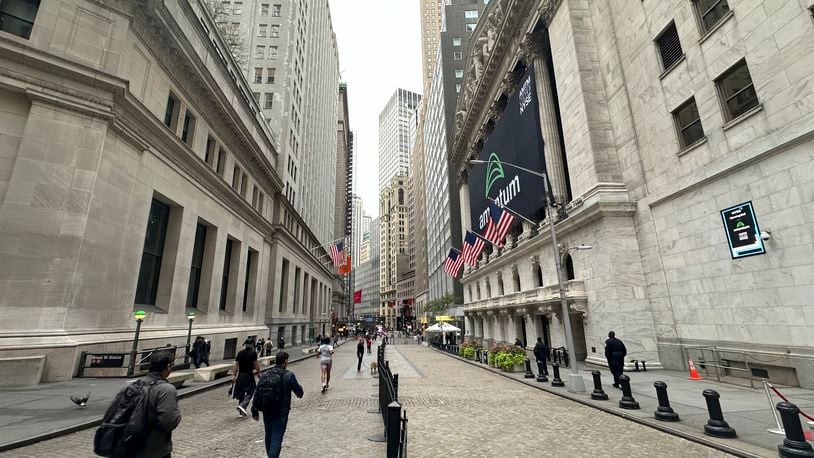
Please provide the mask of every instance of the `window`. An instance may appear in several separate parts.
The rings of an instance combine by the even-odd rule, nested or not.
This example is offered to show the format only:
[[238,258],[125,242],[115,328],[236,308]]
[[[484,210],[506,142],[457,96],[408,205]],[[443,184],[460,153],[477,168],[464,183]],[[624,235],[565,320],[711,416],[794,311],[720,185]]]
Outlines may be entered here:
[[300,303],[300,281],[301,271],[299,267],[295,267],[294,284],[294,295],[293,308],[292,312],[295,314],[298,312]]
[[240,185],[241,169],[236,164],[233,169],[233,173],[232,184],[233,189],[238,190]]
[[680,145],[683,149],[693,144],[704,137],[704,133],[694,96],[674,111],[673,114],[676,124],[678,130]]
[[261,93],[259,92],[253,92],[253,96],[256,102],[259,104],[261,100],[260,97],[261,97]]
[[461,69],[456,69],[455,72],[455,77],[458,78],[463,78],[463,70]]
[[676,27],[673,21],[655,40],[658,48],[662,64],[662,70],[665,71],[669,70],[672,66],[682,58],[684,54],[681,46]]
[[261,24],[259,25],[258,26],[258,37],[267,37],[268,35],[268,25],[266,24]]
[[228,15],[232,14],[231,3],[230,1],[222,1],[222,8],[224,15]]
[[242,15],[242,9],[243,3],[241,2],[234,2],[232,5],[232,14],[235,15]]
[[177,126],[177,120],[180,109],[180,103],[177,97],[171,92],[168,97],[164,120],[164,124],[169,127],[174,131]]
[[272,109],[273,107],[273,103],[274,93],[268,92],[270,93],[265,93],[265,98],[264,109]]
[[262,83],[263,75],[263,68],[254,68],[254,83]]
[[269,46],[269,54],[268,58],[271,59],[277,59],[278,57],[278,47],[276,46]]
[[271,28],[271,32],[270,36],[273,38],[278,38],[279,36],[279,32],[280,26],[278,25],[272,25]]
[[242,305],[242,311],[246,313],[248,304],[249,290],[250,278],[252,275],[253,256],[256,252],[249,248],[247,255],[246,267],[244,285],[244,291]]
[[217,159],[217,163],[216,172],[221,176],[225,175],[224,174],[226,157],[226,152],[222,149],[220,149],[219,152]]
[[272,16],[275,17],[281,17],[281,4],[274,4],[272,8]]
[[266,82],[267,84],[271,84],[275,83],[276,69],[274,68],[268,68],[267,70],[266,68],[267,75]]
[[453,46],[461,46],[461,38],[459,37],[453,37],[452,44],[453,42]]
[[456,85],[456,93],[460,93],[461,89],[461,84],[459,83],[457,84]]
[[476,10],[466,10],[465,13],[465,18],[470,19],[474,19],[478,18],[478,11]]
[[216,142],[211,136],[208,136],[206,146],[205,153],[205,157],[204,159],[207,165],[211,167],[213,166],[213,160],[215,154]]
[[466,26],[466,30],[471,32],[475,30],[477,24],[475,23],[467,23]]
[[155,305],[161,265],[170,211],[170,206],[153,199],[151,205],[147,223],[146,232],[135,298],[135,304]]
[[279,299],[279,305],[278,312],[284,312],[285,308],[285,304],[287,300],[288,287],[288,283],[289,261],[283,257],[280,278],[281,278],[279,292],[280,290]]
[[758,105],[758,101],[748,68],[745,60],[741,60],[722,75],[716,81],[719,93],[723,100],[726,119],[730,120],[735,118],[750,110]]
[[10,33],[26,39],[30,37],[31,32],[36,15],[40,4],[40,0],[2,0],[0,3],[0,31]]
[[260,11],[260,15],[263,16],[268,16],[269,14],[269,4],[261,4]]
[[206,239],[207,227],[199,223],[196,228],[190,272],[187,300],[187,307],[197,308],[198,299],[204,255],[204,250]]
[[707,32],[728,14],[730,10],[728,4],[727,0],[694,0],[694,4],[703,32]]
[[453,52],[453,59],[456,60],[461,60],[463,59],[462,54],[462,52]]
[[186,110],[184,120],[181,138],[184,143],[191,145],[194,136],[194,132],[196,119],[194,115],[188,110]]
[[229,278],[232,254],[234,244],[232,239],[227,239],[226,245],[222,278],[221,291],[219,305],[219,310],[226,310],[226,302],[229,284]]
[[262,45],[257,45],[259,46],[256,46],[255,58],[257,59],[261,59],[265,58],[265,51],[266,47]]

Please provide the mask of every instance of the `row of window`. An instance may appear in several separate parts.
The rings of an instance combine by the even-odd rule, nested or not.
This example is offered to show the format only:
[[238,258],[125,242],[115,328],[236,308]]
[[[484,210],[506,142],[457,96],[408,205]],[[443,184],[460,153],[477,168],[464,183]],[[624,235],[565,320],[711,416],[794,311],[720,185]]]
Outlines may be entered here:
[[[567,281],[575,280],[575,272],[572,259],[567,253],[563,260],[563,268],[564,267]],[[542,267],[538,264],[532,266],[533,274],[533,288],[539,288],[544,287]],[[468,284],[468,290],[469,302],[478,301],[482,299],[480,281],[476,281],[475,286],[474,295],[473,292],[472,284]],[[514,294],[522,290],[519,273],[516,268],[512,273],[513,289]],[[484,280],[485,292],[485,298],[488,299],[492,297],[491,284],[488,277]],[[500,276],[497,279],[497,297],[505,295],[503,280]]]
[[269,68],[255,67],[254,70],[254,83],[260,84],[264,82],[264,74],[265,76],[265,84],[274,84],[276,77],[276,68]]
[[[243,2],[222,1],[221,9],[225,15],[243,15]],[[269,16],[270,11],[272,17],[280,17],[282,4],[277,4],[261,3],[259,9],[259,14],[262,16]]]
[[270,24],[259,24],[257,31],[257,37],[264,38],[268,37],[271,38],[279,38],[280,25],[274,24],[268,25]]
[[278,57],[278,46],[257,45],[255,49],[255,59],[263,59],[276,60]]
[[[291,313],[296,314],[311,314],[317,316],[327,312],[327,305],[330,300],[332,289],[315,278],[311,277],[299,267],[295,265],[294,270],[293,300]],[[287,310],[287,306],[289,290],[288,285],[290,268],[291,262],[283,256],[280,277],[280,282],[278,311],[284,314]],[[316,309],[318,304],[319,310]],[[310,310],[306,308],[310,306]]]

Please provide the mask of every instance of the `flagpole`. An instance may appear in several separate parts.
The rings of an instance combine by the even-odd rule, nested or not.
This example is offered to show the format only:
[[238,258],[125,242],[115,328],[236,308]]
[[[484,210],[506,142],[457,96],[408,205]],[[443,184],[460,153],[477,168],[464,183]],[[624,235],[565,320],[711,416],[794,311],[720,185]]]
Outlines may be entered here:
[[[533,225],[534,226],[536,226],[540,223],[537,223],[523,216],[509,207],[505,205],[503,207],[499,207],[508,211],[512,214],[521,219]],[[493,198],[489,197],[487,197],[488,200],[497,205],[497,203]]]
[[476,232],[472,230],[467,231],[470,232],[480,239],[487,243],[488,243],[491,245],[493,245],[493,243],[481,235]]

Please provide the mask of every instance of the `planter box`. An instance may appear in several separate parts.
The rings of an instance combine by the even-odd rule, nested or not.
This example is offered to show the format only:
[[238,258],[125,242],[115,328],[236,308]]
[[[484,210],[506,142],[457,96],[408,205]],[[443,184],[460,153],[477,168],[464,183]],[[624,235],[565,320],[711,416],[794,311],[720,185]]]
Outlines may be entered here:
[[525,365],[523,364],[519,364],[508,368],[508,369],[501,368],[501,370],[505,372],[512,373],[525,372]]

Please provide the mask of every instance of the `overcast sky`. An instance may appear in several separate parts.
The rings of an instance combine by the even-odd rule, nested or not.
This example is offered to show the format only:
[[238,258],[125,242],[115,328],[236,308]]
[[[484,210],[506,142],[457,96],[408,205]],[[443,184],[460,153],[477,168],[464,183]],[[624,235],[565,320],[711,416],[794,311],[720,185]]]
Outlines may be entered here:
[[348,85],[350,127],[355,133],[355,192],[362,197],[366,213],[374,216],[378,215],[378,116],[391,95],[399,87],[420,93],[422,84],[421,77],[421,50],[419,0],[329,0],[333,25],[338,43],[341,77]]

